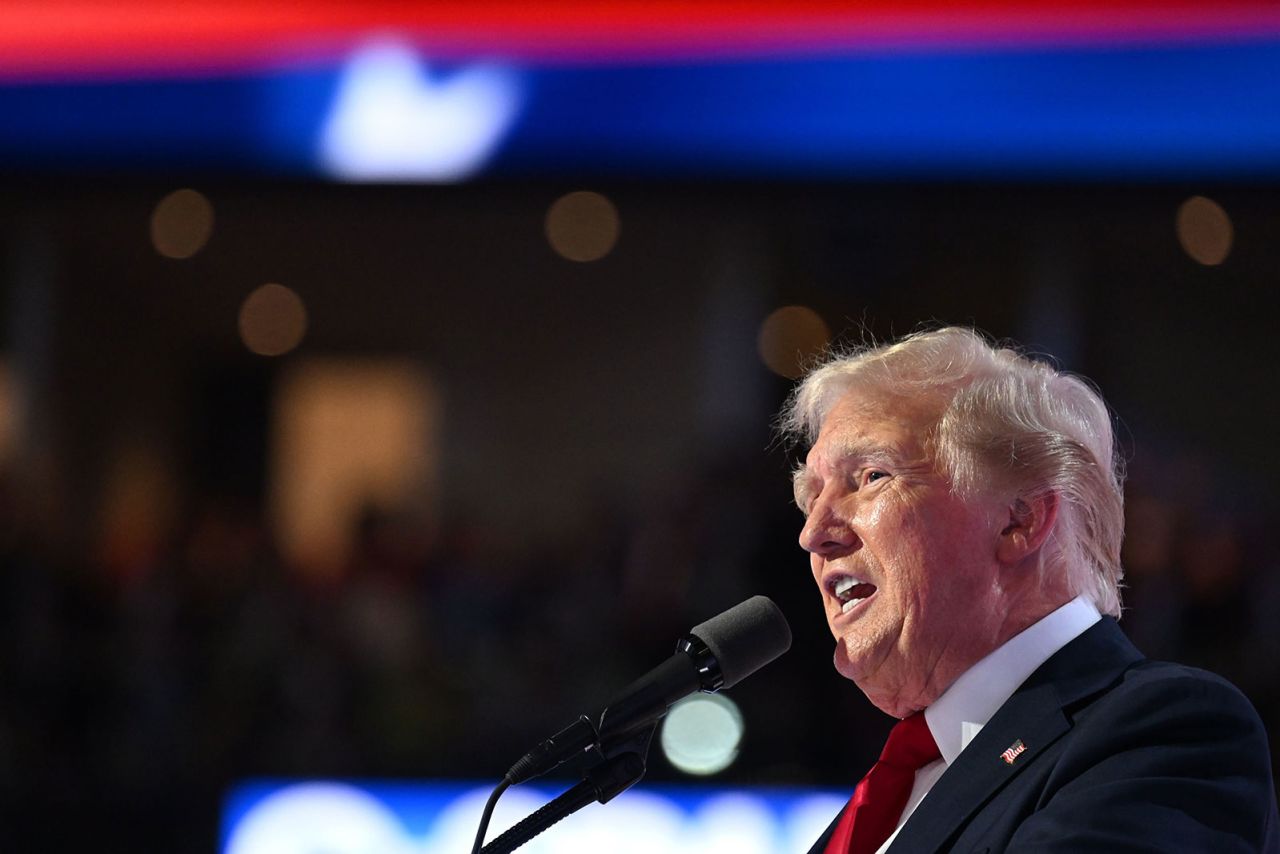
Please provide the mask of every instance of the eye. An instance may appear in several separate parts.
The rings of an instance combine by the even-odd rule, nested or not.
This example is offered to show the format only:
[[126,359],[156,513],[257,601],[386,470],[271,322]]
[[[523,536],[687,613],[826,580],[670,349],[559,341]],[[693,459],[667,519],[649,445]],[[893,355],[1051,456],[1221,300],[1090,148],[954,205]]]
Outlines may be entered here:
[[889,473],[881,470],[868,469],[863,472],[863,483],[870,484],[889,477]]

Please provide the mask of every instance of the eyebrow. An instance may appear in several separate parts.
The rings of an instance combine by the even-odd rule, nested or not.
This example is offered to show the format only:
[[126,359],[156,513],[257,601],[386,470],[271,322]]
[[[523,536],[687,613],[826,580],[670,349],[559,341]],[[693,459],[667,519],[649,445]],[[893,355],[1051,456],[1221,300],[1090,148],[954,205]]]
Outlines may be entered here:
[[836,455],[843,464],[849,461],[876,461],[899,462],[905,460],[908,456],[904,449],[893,443],[873,442],[862,439],[853,439],[838,443],[834,449]]
[[802,463],[796,467],[792,474],[793,501],[801,510],[806,512],[806,505],[810,490],[807,482],[809,478],[809,467]]

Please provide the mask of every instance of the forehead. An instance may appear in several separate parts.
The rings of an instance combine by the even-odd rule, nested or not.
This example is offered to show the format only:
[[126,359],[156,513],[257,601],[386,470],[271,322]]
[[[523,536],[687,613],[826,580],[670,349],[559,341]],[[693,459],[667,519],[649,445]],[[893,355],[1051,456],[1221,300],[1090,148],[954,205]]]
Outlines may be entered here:
[[875,453],[885,453],[911,459],[926,457],[925,441],[927,434],[936,421],[936,409],[926,403],[895,397],[873,399],[850,391],[838,399],[823,419],[818,436],[807,456],[806,465]]

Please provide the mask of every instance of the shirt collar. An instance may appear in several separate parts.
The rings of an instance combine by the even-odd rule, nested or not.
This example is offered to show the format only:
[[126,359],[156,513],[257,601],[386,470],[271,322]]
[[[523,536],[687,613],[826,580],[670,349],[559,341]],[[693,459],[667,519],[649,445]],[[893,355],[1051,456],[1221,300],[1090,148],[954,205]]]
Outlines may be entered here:
[[1010,639],[964,672],[925,712],[926,721],[946,763],[950,765],[995,713],[1024,681],[1051,656],[1099,620],[1100,614],[1092,602],[1078,596]]

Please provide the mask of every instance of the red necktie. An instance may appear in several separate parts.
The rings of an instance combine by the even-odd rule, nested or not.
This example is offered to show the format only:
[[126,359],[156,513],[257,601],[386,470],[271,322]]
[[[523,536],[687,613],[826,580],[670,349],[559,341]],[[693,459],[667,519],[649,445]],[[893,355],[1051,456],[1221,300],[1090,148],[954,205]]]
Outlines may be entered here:
[[894,725],[879,759],[859,784],[823,854],[874,854],[895,829],[912,791],[916,771],[940,757],[940,752],[927,726],[923,712],[919,712]]

